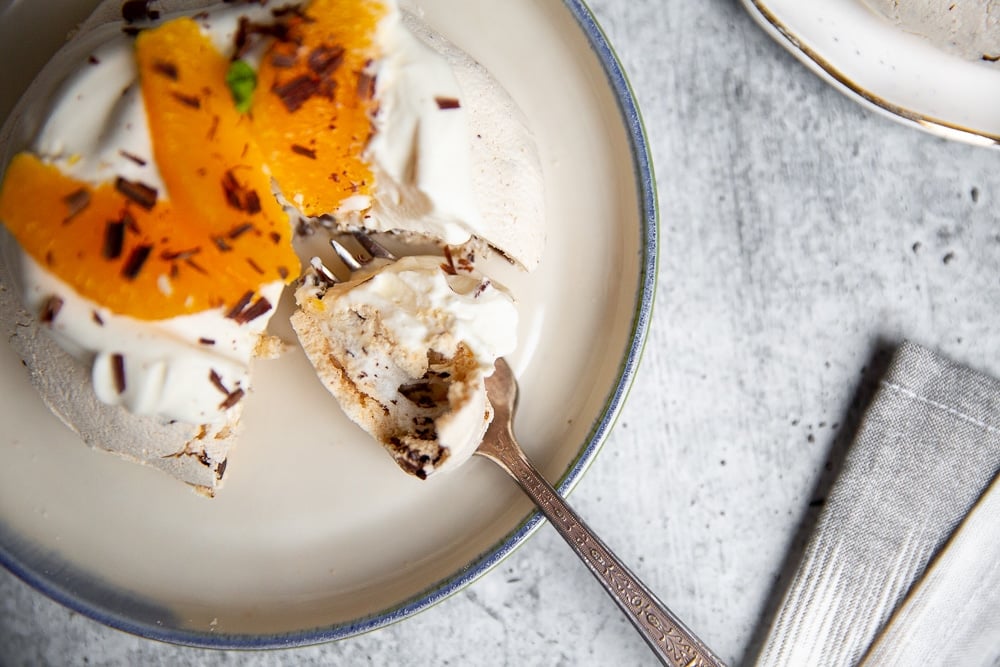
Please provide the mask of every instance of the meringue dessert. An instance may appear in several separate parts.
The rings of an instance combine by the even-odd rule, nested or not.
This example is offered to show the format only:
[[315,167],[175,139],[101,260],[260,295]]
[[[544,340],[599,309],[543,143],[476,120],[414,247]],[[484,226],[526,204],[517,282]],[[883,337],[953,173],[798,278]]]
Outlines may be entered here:
[[937,47],[966,59],[993,62],[1000,61],[1000,0],[914,0],[910,2],[900,2],[896,0],[865,0],[866,4],[905,30],[925,37]]
[[292,315],[292,325],[325,386],[336,397],[349,417],[382,443],[402,469],[423,479],[437,471],[455,468],[471,456],[492,419],[492,409],[486,397],[484,379],[493,372],[495,360],[515,349],[517,313],[510,297],[485,276],[461,273],[437,257],[411,256],[342,284],[329,284],[312,269],[294,295],[300,308]]
[[211,497],[223,480],[229,450],[235,442],[255,360],[275,357],[292,345],[268,335],[268,324],[286,287],[297,283],[294,329],[322,381],[351,418],[383,444],[404,470],[421,477],[468,459],[492,418],[483,384],[496,358],[515,349],[517,313],[512,298],[468,262],[446,271],[442,257],[410,257],[333,287],[312,269],[299,275],[309,256],[304,239],[349,230],[389,233],[405,241],[457,248],[468,258],[489,247],[526,271],[537,267],[544,238],[541,172],[534,143],[517,106],[482,67],[389,1],[316,0],[299,3],[173,3],[186,11],[175,15],[165,0],[141,14],[76,35],[49,66],[67,71],[38,77],[0,136],[0,157],[6,165],[0,190],[0,220],[6,228],[0,274],[0,301],[9,338],[49,407],[88,444],[163,470]]

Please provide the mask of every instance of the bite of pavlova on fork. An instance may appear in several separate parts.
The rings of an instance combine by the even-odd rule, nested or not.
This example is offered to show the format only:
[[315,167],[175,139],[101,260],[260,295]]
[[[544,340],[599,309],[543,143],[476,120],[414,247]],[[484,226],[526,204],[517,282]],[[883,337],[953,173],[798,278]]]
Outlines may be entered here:
[[[544,239],[542,180],[535,142],[517,105],[485,69],[390,0],[327,0],[210,4],[196,0],[178,0],[179,13],[153,13],[78,33],[28,91],[0,134],[0,153],[6,163],[0,191],[0,217],[6,229],[0,275],[0,304],[8,337],[48,406],[89,445],[157,467],[211,496],[221,484],[256,360],[277,355],[290,345],[267,334],[268,322],[286,285],[297,286],[296,332],[322,380],[351,416],[387,448],[403,469],[422,477],[467,459],[490,420],[482,379],[495,358],[516,346],[516,309],[510,296],[477,270],[477,257],[497,251],[525,271],[537,267]],[[335,287],[314,267],[310,240],[341,230],[380,232],[415,248],[438,247],[439,254],[388,261]],[[333,345],[350,364],[316,356],[315,350]],[[391,359],[395,375],[358,377]],[[379,345],[356,344],[375,334]]]
[[[380,442],[403,470],[423,479],[438,471],[453,469],[471,457],[494,416],[486,395],[485,380],[493,371],[496,359],[512,352],[517,344],[517,311],[510,295],[492,280],[470,268],[459,271],[449,251],[444,262],[438,256],[410,256],[369,269],[357,263],[348,281],[341,283],[326,266],[315,262],[294,294],[299,308],[292,316],[292,324],[305,351],[323,383],[350,418]],[[353,256],[345,249],[338,253],[350,263]]]

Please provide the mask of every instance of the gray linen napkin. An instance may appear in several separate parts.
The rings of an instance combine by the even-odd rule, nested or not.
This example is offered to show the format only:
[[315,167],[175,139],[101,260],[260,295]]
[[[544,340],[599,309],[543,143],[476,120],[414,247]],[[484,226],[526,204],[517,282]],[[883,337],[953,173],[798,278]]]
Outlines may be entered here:
[[760,654],[758,665],[795,667],[915,665],[1000,665],[1000,481],[994,484],[1000,464],[1000,382],[957,365],[916,344],[904,343],[896,354],[890,368],[864,418]]

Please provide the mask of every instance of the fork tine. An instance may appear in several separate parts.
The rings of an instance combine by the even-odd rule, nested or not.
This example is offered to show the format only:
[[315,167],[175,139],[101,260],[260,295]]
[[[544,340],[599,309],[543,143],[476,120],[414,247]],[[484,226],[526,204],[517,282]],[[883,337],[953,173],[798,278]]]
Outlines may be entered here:
[[338,257],[347,267],[351,272],[361,269],[364,264],[350,252],[351,251],[337,240],[332,238],[328,241]]
[[358,242],[372,258],[378,258],[390,260],[398,259],[386,248],[377,242],[369,235],[360,231],[356,231],[352,233],[354,237]]
[[[392,262],[397,260],[396,256],[390,251],[365,233],[358,231],[343,233],[328,239],[329,244],[342,264],[351,274],[371,264],[376,260],[384,262]],[[331,286],[344,281],[318,257],[313,257],[310,263],[318,280]]]
[[342,281],[325,265],[319,257],[313,257],[310,262],[310,264],[319,278],[330,285],[334,285]]

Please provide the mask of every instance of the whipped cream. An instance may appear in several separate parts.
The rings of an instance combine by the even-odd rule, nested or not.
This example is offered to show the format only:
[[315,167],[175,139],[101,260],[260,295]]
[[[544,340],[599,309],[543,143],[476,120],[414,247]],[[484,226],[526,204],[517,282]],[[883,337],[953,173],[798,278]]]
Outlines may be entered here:
[[363,214],[362,226],[380,231],[403,230],[427,234],[451,245],[462,244],[481,231],[483,223],[472,185],[471,139],[466,109],[461,105],[462,93],[452,69],[445,60],[418,40],[396,17],[380,22],[376,39],[382,58],[377,67],[375,96],[379,110],[374,122],[376,130],[366,154],[374,172],[376,195],[373,201],[366,197],[351,198],[341,208],[340,215]]
[[326,290],[312,281],[307,281],[296,292],[297,302],[301,304],[310,298],[321,299],[327,308],[333,303],[339,308],[358,311],[368,309],[378,313],[381,324],[396,346],[393,352],[402,368],[414,375],[426,368],[426,352],[430,350],[452,357],[458,344],[462,343],[474,351],[480,371],[489,375],[497,358],[511,352],[516,345],[517,313],[510,296],[487,278],[463,273],[451,275],[442,268],[442,257],[404,257],[369,277],[361,278]]
[[336,214],[346,225],[376,231],[406,231],[435,238],[449,245],[462,245],[475,237],[495,247],[528,271],[537,267],[544,244],[544,205],[541,167],[534,139],[522,112],[499,83],[479,64],[409,13],[393,14],[379,25],[376,41],[383,56],[377,66],[375,97],[379,109],[374,121],[376,131],[365,153],[375,176],[375,197],[357,196],[347,199]]
[[[107,405],[121,405],[133,413],[196,424],[220,424],[233,421],[242,407],[239,400],[250,387],[249,365],[267,340],[262,337],[274,308],[245,324],[227,316],[226,307],[151,322],[117,314],[83,296],[23,252],[21,281],[25,305],[33,312],[41,312],[51,298],[59,301],[59,312],[48,326],[61,347],[91,368],[92,386],[99,400]],[[171,198],[155,161],[132,38],[118,32],[92,52],[92,57],[69,75],[53,100],[45,123],[30,150],[66,174],[94,186],[122,177],[155,187],[164,201]],[[270,7],[224,5],[199,14],[198,24],[220,52],[230,56],[241,17],[265,23],[273,20]],[[277,281],[256,287],[254,299],[262,297],[276,305],[285,286]],[[159,289],[166,292],[172,289],[168,275],[158,279]]]
[[[82,296],[27,255],[21,256],[25,306],[32,312],[43,312],[51,299],[58,299],[58,307],[48,326],[61,347],[82,362],[92,364],[91,376],[95,393],[102,402],[111,405],[122,405],[137,415],[153,415],[195,424],[225,422],[240,406],[239,399],[249,386],[249,366],[251,359],[258,355],[268,318],[263,316],[242,324],[226,316],[223,308],[156,321],[144,321],[115,313]],[[259,295],[276,304],[285,285],[277,281],[261,287]]]

